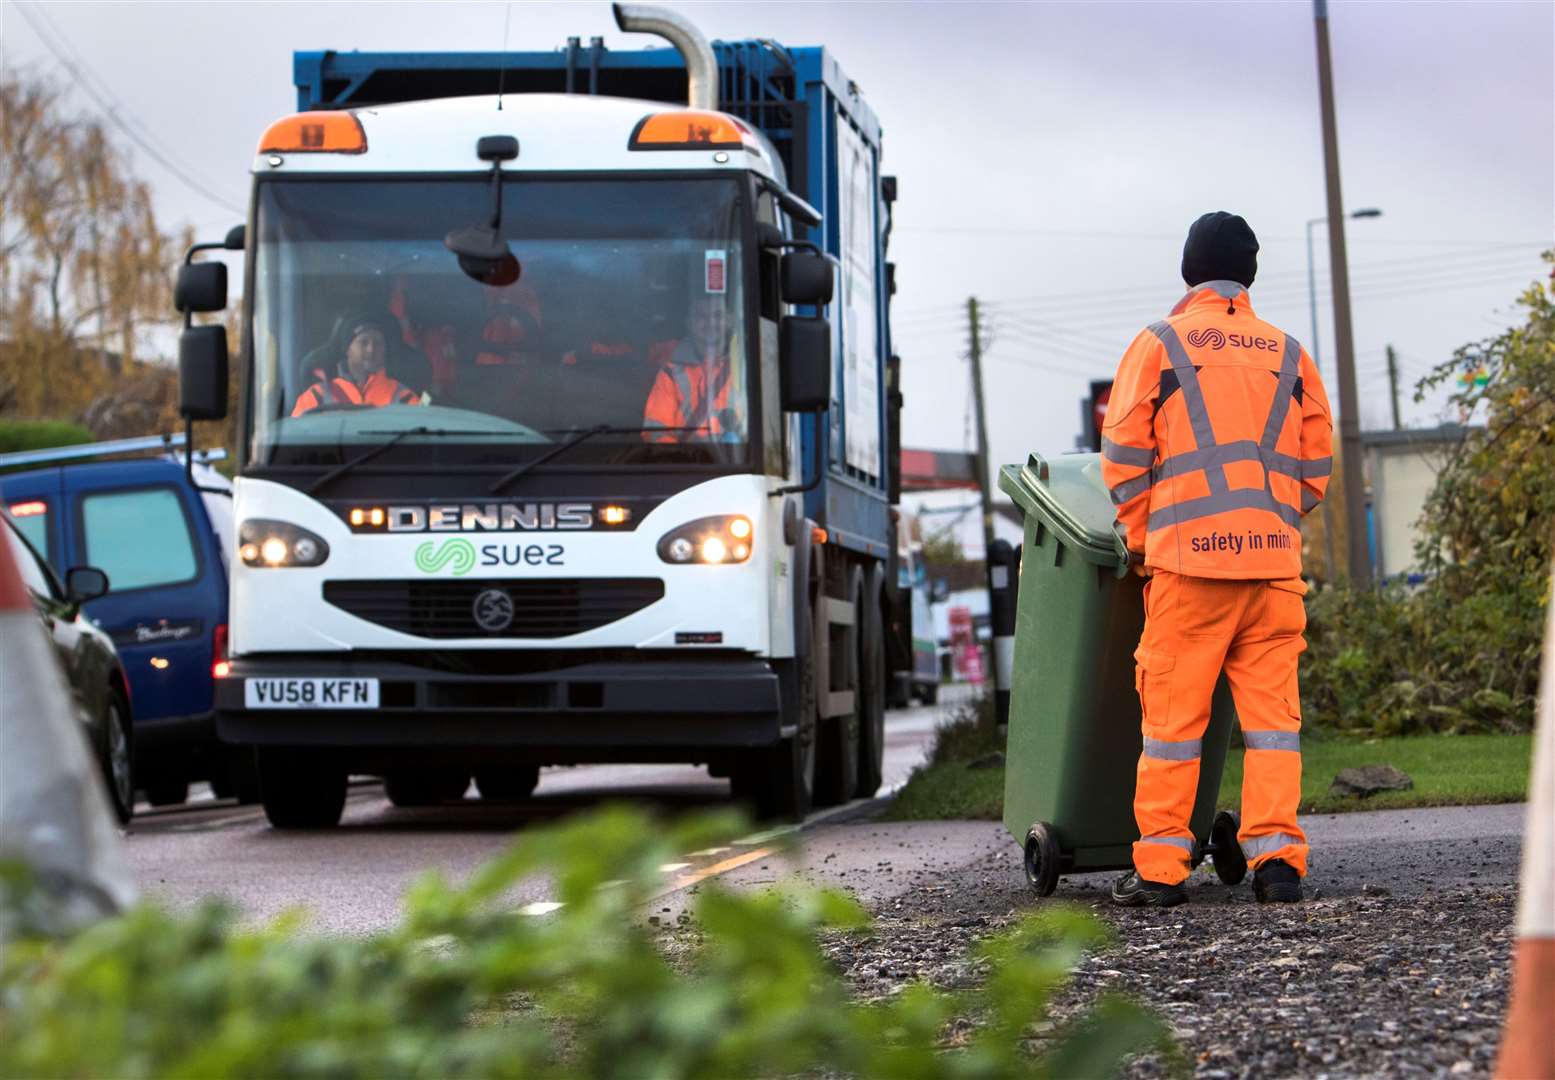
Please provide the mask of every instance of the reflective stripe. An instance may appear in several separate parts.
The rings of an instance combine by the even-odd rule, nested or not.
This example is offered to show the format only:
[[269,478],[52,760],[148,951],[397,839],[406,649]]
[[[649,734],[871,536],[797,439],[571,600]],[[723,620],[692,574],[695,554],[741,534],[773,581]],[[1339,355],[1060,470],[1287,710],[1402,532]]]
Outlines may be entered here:
[[1243,741],[1247,750],[1278,750],[1300,752],[1300,732],[1286,731],[1249,731],[1243,730]]
[[1117,464],[1128,466],[1149,467],[1155,464],[1156,454],[1153,449],[1123,445],[1103,436],[1102,443],[1102,453],[1103,457]]
[[1250,440],[1241,440],[1234,442],[1210,446],[1181,453],[1166,459],[1155,470],[1158,478],[1168,475],[1177,475],[1209,467],[1242,461],[1262,461],[1262,455],[1258,446]]
[[1195,368],[1174,328],[1166,320],[1152,324],[1148,329],[1162,342],[1167,352],[1170,363],[1177,374],[1198,447],[1207,447],[1215,445],[1213,429]]
[[1280,502],[1264,489],[1237,489],[1175,503],[1150,514],[1147,525],[1147,532],[1152,532],[1165,527],[1184,524],[1202,518],[1241,509],[1265,510],[1278,516],[1283,521],[1293,527],[1299,527],[1302,513],[1295,508]]
[[1308,460],[1300,462],[1299,472],[1300,478],[1305,479],[1326,477],[1332,475],[1333,461],[1332,456]]
[[1309,489],[1303,488],[1301,494],[1301,512],[1305,514],[1316,508],[1321,503],[1321,497],[1317,494]]
[[1149,471],[1132,479],[1121,482],[1109,489],[1111,498],[1115,505],[1121,505],[1146,492],[1153,486],[1154,476]]
[[1141,837],[1139,842],[1145,844],[1154,844],[1177,847],[1191,854],[1194,852],[1195,842],[1192,838],[1159,836],[1161,837]]
[[[1210,416],[1194,366],[1174,328],[1166,320],[1151,325],[1148,329],[1161,341],[1167,352],[1170,363],[1177,376],[1197,447],[1202,448],[1213,447],[1216,442]],[[1204,470],[1207,483],[1212,493],[1219,494],[1227,491],[1227,483],[1223,470],[1218,467],[1209,467]],[[1163,475],[1177,475],[1174,471]]]
[[1246,857],[1253,858],[1274,853],[1288,846],[1304,846],[1304,841],[1300,838],[1282,833],[1275,833],[1270,835],[1254,837],[1241,841],[1241,846]]
[[1266,452],[1275,450],[1293,397],[1295,384],[1299,376],[1300,344],[1287,333],[1277,388],[1260,445]]
[[1162,740],[1145,737],[1143,741],[1143,755],[1156,760],[1177,761],[1188,761],[1200,758],[1202,749],[1202,739],[1174,741]]

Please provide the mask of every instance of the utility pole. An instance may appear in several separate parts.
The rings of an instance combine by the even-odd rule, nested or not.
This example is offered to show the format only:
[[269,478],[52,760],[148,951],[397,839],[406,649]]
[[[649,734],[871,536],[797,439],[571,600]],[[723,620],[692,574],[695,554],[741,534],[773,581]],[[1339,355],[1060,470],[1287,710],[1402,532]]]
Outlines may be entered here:
[[1399,395],[1397,357],[1394,347],[1390,344],[1386,348],[1387,365],[1392,411],[1393,427],[1395,431],[1402,430]]
[[1357,385],[1356,381],[1336,123],[1329,42],[1327,0],[1314,0],[1314,19],[1326,177],[1329,243],[1335,326],[1337,372],[1339,380],[1342,476],[1344,489],[1348,571],[1352,585],[1369,586],[1371,579]]
[[981,367],[982,345],[979,306],[976,297],[969,297],[967,303],[970,337],[970,360],[977,430],[977,476],[980,496],[985,552],[991,551],[993,539],[993,522],[989,484],[989,457]]

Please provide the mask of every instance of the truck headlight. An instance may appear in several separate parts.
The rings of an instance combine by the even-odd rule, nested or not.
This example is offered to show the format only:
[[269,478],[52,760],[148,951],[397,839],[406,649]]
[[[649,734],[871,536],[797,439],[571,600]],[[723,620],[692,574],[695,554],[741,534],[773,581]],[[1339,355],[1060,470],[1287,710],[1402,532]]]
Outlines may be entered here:
[[315,533],[290,523],[263,519],[251,519],[242,522],[239,528],[239,557],[246,566],[258,568],[307,567],[320,565],[328,558],[329,548],[326,542]]
[[750,519],[742,515],[721,515],[695,520],[664,535],[658,543],[658,552],[662,560],[676,564],[726,564],[743,562],[750,558],[753,541],[753,527]]

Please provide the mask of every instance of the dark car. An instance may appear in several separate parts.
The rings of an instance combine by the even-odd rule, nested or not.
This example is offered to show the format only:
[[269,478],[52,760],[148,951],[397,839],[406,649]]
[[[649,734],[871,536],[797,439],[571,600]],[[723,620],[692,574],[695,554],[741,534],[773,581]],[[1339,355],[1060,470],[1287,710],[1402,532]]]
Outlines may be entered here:
[[45,559],[32,547],[7,514],[0,517],[24,584],[28,588],[58,655],[72,693],[74,706],[101,768],[112,808],[122,824],[130,819],[134,806],[133,727],[128,683],[112,639],[82,616],[82,605],[109,592],[108,575],[93,566],[69,569],[63,585]]

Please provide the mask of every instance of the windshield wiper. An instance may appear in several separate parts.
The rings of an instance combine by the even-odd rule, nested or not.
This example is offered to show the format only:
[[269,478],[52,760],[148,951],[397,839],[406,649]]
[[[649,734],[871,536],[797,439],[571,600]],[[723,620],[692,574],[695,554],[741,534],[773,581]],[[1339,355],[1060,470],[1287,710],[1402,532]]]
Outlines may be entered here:
[[605,434],[616,434],[639,435],[649,431],[660,432],[683,432],[705,430],[693,427],[618,427],[602,424],[573,432],[571,436],[539,456],[521,464],[492,483],[488,488],[489,494],[497,494],[500,490],[532,469],[557,457],[586,440],[595,436]]
[[[436,429],[423,426],[396,431],[388,439],[354,458],[344,462],[327,472],[306,489],[306,493],[312,495],[339,477],[386,452],[407,437],[413,435],[438,436],[463,436],[488,435],[494,433],[476,430],[466,431],[447,429]],[[365,431],[361,434],[385,434],[379,431]]]

